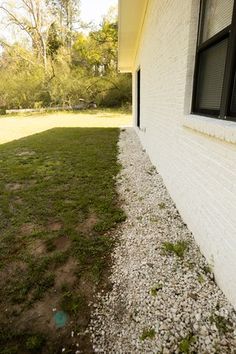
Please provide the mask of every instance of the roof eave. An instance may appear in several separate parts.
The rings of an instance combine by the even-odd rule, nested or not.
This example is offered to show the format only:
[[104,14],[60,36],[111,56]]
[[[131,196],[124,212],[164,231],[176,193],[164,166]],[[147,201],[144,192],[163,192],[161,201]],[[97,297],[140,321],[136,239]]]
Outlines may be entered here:
[[133,70],[138,45],[140,38],[148,4],[148,0],[119,0],[119,14],[118,18],[119,30],[118,35],[119,39],[118,52],[118,70],[121,72],[132,72]]

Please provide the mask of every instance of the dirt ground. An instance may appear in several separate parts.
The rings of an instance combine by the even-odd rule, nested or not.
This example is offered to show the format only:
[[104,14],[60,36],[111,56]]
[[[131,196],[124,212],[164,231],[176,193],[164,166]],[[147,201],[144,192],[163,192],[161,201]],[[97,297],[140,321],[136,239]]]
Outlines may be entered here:
[[131,115],[117,112],[101,111],[95,111],[91,113],[82,113],[64,112],[49,114],[37,114],[29,116],[25,115],[12,116],[8,117],[8,116],[0,118],[0,144],[7,143],[7,142],[34,134],[39,133],[52,128],[59,127],[110,127],[108,128],[117,127],[131,126]]

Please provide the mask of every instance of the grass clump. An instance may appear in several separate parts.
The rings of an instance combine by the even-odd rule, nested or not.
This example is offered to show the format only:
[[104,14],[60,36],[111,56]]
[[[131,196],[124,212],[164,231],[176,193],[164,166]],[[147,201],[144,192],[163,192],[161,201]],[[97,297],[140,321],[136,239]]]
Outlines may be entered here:
[[179,349],[180,353],[182,353],[189,354],[190,352],[191,345],[195,342],[195,336],[194,338],[193,334],[190,334],[188,335],[180,341],[179,345]]
[[233,330],[233,326],[231,322],[231,321],[220,315],[213,314],[210,318],[210,322],[215,324],[218,330],[220,335],[223,335],[227,333],[228,332],[232,332]]
[[158,204],[159,208],[161,209],[165,209],[166,208],[166,204],[163,202],[162,202]]
[[150,292],[152,296],[157,296],[158,292],[163,288],[163,285],[161,284],[157,284],[151,288]]
[[177,257],[182,258],[183,258],[185,253],[188,248],[188,242],[186,241],[178,241],[175,243],[169,242],[165,242],[162,244],[164,252],[170,254],[175,254]]
[[25,348],[31,352],[37,352],[43,347],[45,340],[42,335],[32,335],[27,338],[25,346],[27,347]]
[[199,274],[197,278],[198,282],[201,284],[205,283],[205,279],[203,275],[201,274]]
[[155,329],[151,328],[147,329],[144,329],[142,335],[141,334],[140,338],[142,341],[148,339],[152,339],[154,338],[156,334]]
[[77,315],[79,311],[85,307],[86,303],[86,302],[85,298],[71,291],[68,291],[63,294],[60,305],[63,311],[71,315]]

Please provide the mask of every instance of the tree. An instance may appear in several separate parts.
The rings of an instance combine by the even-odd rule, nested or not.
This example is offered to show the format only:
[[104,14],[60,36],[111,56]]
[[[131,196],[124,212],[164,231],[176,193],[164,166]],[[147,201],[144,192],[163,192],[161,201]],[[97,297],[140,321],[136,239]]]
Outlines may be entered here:
[[87,101],[94,101],[103,106],[120,106],[131,101],[131,80],[130,75],[118,75],[117,70],[117,53],[118,39],[117,16],[111,9],[97,29],[90,29],[90,33],[80,32],[75,27],[80,24],[78,0],[14,0],[14,6],[10,6],[12,0],[0,0],[0,12],[5,14],[7,24],[19,29],[20,34],[25,33],[28,40],[26,44],[20,35],[15,43],[11,44],[0,38],[0,44],[4,49],[0,54],[0,105],[12,108],[20,108],[78,105],[81,98]]
[[36,54],[39,60],[42,60],[44,66],[45,72],[47,69],[47,41],[48,37],[49,29],[52,23],[52,17],[48,10],[45,0],[18,0],[19,7],[21,11],[17,11],[17,7],[12,8],[9,3],[1,2],[0,10],[2,10],[7,16],[8,24],[16,26],[21,30],[25,32],[31,40],[32,44],[32,47]]
[[64,45],[66,45],[68,49],[71,49],[75,28],[80,22],[80,4],[79,0],[47,0],[47,3],[51,10],[53,14],[57,17],[60,28],[60,35]]
[[47,51],[49,56],[53,59],[54,59],[56,54],[57,54],[59,49],[63,44],[63,43],[60,37],[59,32],[58,26],[56,22],[53,22],[50,27],[48,34],[47,43]]

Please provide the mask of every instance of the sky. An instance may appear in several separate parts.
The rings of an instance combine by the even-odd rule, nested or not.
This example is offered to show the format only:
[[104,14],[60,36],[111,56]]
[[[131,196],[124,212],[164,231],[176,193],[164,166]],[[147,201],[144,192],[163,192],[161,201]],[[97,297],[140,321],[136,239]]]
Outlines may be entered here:
[[117,5],[118,0],[80,0],[81,8],[81,17],[83,21],[88,22],[93,21],[98,25],[101,21],[103,16],[107,13],[108,9],[112,6]]
[[[80,0],[81,19],[86,23],[92,22],[96,24],[94,25],[99,25],[102,21],[103,16],[106,15],[110,7],[118,4],[118,0]],[[14,38],[13,42],[15,39],[14,31],[9,29],[9,27],[6,31],[6,27],[3,24],[2,17],[1,19],[2,14],[0,14],[0,36],[7,40],[9,42],[11,42],[11,39]],[[0,6],[4,1],[5,0],[0,0]],[[17,30],[17,35],[20,35],[19,34]],[[0,48],[0,54],[1,52],[1,46]],[[16,3],[18,1],[16,0],[15,0]],[[12,0],[13,2],[14,3],[14,0]]]

